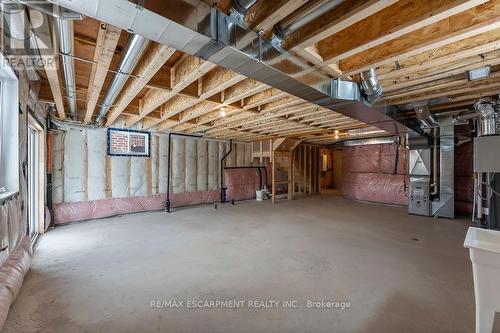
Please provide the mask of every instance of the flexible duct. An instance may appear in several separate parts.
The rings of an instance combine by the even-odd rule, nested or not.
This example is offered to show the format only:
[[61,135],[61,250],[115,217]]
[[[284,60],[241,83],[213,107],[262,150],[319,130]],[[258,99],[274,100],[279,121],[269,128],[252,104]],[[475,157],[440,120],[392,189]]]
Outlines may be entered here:
[[479,136],[497,135],[496,128],[496,120],[497,116],[496,107],[496,103],[492,98],[486,97],[487,98],[482,98],[477,101],[474,105],[476,111],[480,117]]
[[76,93],[73,60],[73,43],[72,39],[73,35],[71,22],[62,18],[55,19],[58,34],[59,44],[59,50],[61,54],[62,62],[62,66],[65,82],[65,87],[67,100],[70,111],[73,118],[76,117],[77,110],[76,101]]
[[147,46],[149,41],[147,39],[136,34],[134,34],[129,37],[117,70],[108,88],[101,107],[97,120],[99,124],[102,120],[102,119],[107,113],[122,89],[129,76],[133,70]]

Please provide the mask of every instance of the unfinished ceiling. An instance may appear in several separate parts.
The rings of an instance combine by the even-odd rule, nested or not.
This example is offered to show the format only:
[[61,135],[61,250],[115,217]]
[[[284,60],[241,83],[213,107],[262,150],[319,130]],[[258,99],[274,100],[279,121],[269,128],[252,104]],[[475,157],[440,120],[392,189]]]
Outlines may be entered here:
[[[470,109],[478,97],[498,94],[500,90],[499,76],[500,60],[500,0],[437,0],[323,1],[319,0],[275,1],[211,1],[209,3],[229,15],[243,6],[242,23],[313,66],[317,73],[334,78],[340,77],[360,82],[360,73],[374,67],[383,88],[383,94],[373,105],[396,105],[400,117],[415,117],[411,103],[427,100],[432,112]],[[103,120],[105,125],[152,130],[203,134],[208,137],[237,139],[247,141],[286,136],[326,144],[348,137],[383,133],[374,122],[368,124],[299,98],[196,57],[150,41],[119,94],[110,106]],[[76,90],[77,120],[88,123],[94,122],[100,113],[111,81],[116,73],[130,34],[117,28],[89,17],[73,21],[73,56]],[[41,99],[55,104],[55,114],[61,118],[70,116],[63,75],[60,67],[58,76],[47,70],[42,86]],[[472,81],[467,78],[465,71],[491,65],[490,77]],[[162,1],[145,0],[145,8],[158,12],[167,7]]]

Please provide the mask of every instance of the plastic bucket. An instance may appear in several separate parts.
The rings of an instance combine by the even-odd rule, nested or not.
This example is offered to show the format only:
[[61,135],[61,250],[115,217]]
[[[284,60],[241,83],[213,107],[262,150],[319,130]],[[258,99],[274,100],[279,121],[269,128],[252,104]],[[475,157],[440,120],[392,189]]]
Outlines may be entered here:
[[473,273],[476,308],[476,333],[491,333],[493,326],[495,312],[500,310],[500,289],[499,285],[500,269],[500,231],[470,227],[463,246],[469,249],[470,259],[472,263]]
[[263,197],[264,200],[267,200],[268,198],[268,190],[261,190]]
[[259,190],[257,190],[256,193],[256,200],[258,201],[262,201],[263,199],[263,191]]

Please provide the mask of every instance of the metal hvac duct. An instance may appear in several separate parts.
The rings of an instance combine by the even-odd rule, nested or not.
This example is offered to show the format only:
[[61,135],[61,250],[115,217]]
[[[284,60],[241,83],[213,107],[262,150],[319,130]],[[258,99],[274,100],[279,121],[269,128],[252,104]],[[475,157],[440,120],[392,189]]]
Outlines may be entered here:
[[231,3],[230,15],[241,25],[245,24],[244,23],[244,19],[245,13],[258,1],[256,0],[232,0]]
[[27,42],[29,48],[29,41],[31,38],[32,33],[30,27],[29,20],[26,13],[24,5],[10,1],[3,0],[0,4],[0,10],[1,10],[3,19],[2,20],[4,33],[9,37],[23,42]]
[[413,103],[413,105],[415,112],[416,118],[420,121],[424,128],[427,128],[436,127],[438,124],[434,117],[433,116],[430,112],[427,102],[423,102],[425,103]]
[[27,56],[28,59],[23,59],[24,62],[31,64],[25,68],[29,79],[35,81],[40,80],[35,67],[40,64],[40,54],[35,37],[31,29],[31,23],[28,17],[25,5],[12,1],[4,0],[0,2],[0,9],[2,16],[2,29],[4,33],[8,38],[8,42],[4,41],[3,46],[3,52],[10,55],[16,55],[23,58]]
[[77,111],[76,100],[76,89],[74,72],[73,61],[73,34],[71,22],[62,18],[55,19],[58,36],[59,48],[62,60],[62,66],[65,82],[65,87],[68,105],[70,109],[71,115],[75,119]]
[[341,4],[345,0],[319,0],[321,1],[312,2],[300,10],[297,15],[293,15],[288,19],[284,19],[279,23],[275,25],[274,30],[276,35],[282,40],[294,32]]
[[375,69],[372,68],[368,70],[361,73],[362,87],[369,100],[372,101],[376,99],[381,96],[383,91],[382,86],[380,82],[377,77]]
[[389,137],[378,137],[372,138],[354,139],[343,141],[342,144],[344,146],[355,146],[381,144],[390,144],[399,143],[400,138],[397,136],[391,136]]
[[479,136],[497,135],[496,127],[497,109],[496,111],[497,106],[496,102],[491,98],[487,97],[485,98],[481,98],[473,105],[476,111],[480,117]]
[[[421,131],[415,121],[396,118],[400,115],[394,107],[386,106],[380,109],[374,108],[362,101],[358,84],[354,82],[327,79],[322,81],[319,71],[304,62],[302,66],[297,66],[299,60],[292,55],[276,48],[256,32],[239,26],[232,17],[224,14],[202,1],[197,1],[194,7],[191,0],[176,0],[162,2],[161,15],[154,11],[139,7],[132,2],[124,0],[97,0],[90,3],[88,0],[49,0],[56,4],[126,30],[131,31],[146,38],[209,61],[222,67],[229,69],[317,105],[324,107],[397,135],[413,130]],[[194,10],[188,15],[179,15],[175,9],[187,4]]]
[[432,215],[436,217],[441,217],[454,218],[455,214],[454,201],[454,149],[455,145],[454,130],[454,121],[453,117],[449,116],[447,117],[441,117],[438,123],[440,130],[440,161],[439,166],[440,170],[439,177],[439,200],[432,201]]
[[62,10],[57,6],[47,1],[39,0],[35,1],[31,0],[10,0],[10,2],[15,2],[26,6],[38,11],[42,13],[56,18],[60,18],[68,20],[79,20],[83,19],[83,15],[75,12],[66,10]]
[[109,109],[113,104],[116,98],[122,89],[124,85],[140,58],[147,46],[149,42],[147,39],[136,34],[134,34],[129,37],[125,47],[117,70],[107,90],[96,122],[100,123],[109,110]]

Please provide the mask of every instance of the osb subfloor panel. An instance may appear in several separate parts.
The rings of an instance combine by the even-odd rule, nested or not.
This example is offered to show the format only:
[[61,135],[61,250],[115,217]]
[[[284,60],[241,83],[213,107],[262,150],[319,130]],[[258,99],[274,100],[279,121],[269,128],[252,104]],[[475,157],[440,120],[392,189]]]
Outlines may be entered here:
[[[213,206],[179,209],[171,214],[159,212],[137,214],[62,226],[43,236],[20,294],[12,308],[4,332],[344,332],[474,332],[474,302],[472,276],[468,253],[462,246],[468,223],[467,219],[451,220],[409,216],[405,209],[349,201],[331,193],[289,202],[281,200],[275,207],[269,202],[245,202],[219,207],[216,211]],[[185,308],[189,300],[237,300],[246,302],[241,309]],[[352,304],[349,309],[311,309],[303,306],[307,300],[347,300]],[[249,301],[287,301],[298,308],[249,308]],[[151,308],[151,301],[185,301],[182,308]]]

